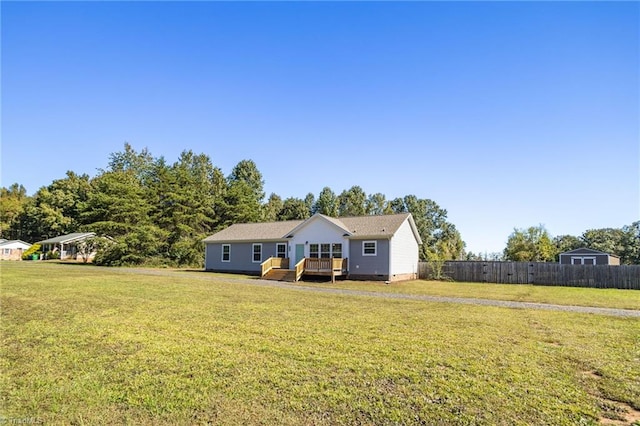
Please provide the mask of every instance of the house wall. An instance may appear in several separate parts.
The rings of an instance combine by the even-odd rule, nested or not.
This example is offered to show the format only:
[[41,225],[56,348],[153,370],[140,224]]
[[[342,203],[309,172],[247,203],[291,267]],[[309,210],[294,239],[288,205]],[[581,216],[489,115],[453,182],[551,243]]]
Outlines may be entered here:
[[0,260],[21,260],[23,253],[31,246],[18,241],[13,242],[8,242],[1,247],[0,248]]
[[289,256],[292,260],[289,267],[294,270],[295,264],[295,248],[296,244],[303,244],[305,248],[304,257],[310,257],[309,244],[314,243],[322,244],[327,243],[331,244],[338,243],[342,244],[342,258],[350,258],[349,241],[343,236],[344,231],[326,220],[318,217],[296,232],[294,236],[290,239],[289,246]]
[[[349,271],[348,278],[353,279],[386,280],[390,280],[389,258],[390,260],[390,241],[386,239],[365,239],[361,240],[351,239],[350,244]],[[377,252],[376,256],[362,256],[363,241],[377,241]]]
[[392,280],[409,279],[417,279],[419,256],[418,249],[419,247],[408,220],[406,220],[400,227],[391,239],[390,262],[390,275]]
[[[207,243],[205,249],[205,269],[210,271],[227,272],[260,273],[261,269],[260,263],[266,260],[270,257],[275,257],[277,254],[276,244],[281,243],[287,243],[286,241],[274,242],[264,242],[257,241],[253,242],[230,243],[230,262],[222,262],[222,245],[226,243]],[[258,243],[262,244],[262,258],[261,262],[253,262],[253,243]]]
[[21,248],[16,248],[2,247],[4,248],[0,248],[0,260],[21,260],[24,250]]

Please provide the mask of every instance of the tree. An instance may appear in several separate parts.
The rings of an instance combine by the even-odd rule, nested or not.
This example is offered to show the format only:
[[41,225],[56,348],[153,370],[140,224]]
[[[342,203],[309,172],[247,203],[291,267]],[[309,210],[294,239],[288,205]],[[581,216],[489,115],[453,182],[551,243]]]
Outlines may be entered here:
[[307,205],[304,200],[297,198],[290,197],[284,200],[283,206],[277,217],[278,221],[305,219],[309,217],[309,211]]
[[338,217],[338,201],[335,193],[328,187],[324,187],[321,191],[317,200],[314,205],[312,214],[319,213],[327,216],[334,217]]
[[7,239],[19,239],[22,237],[19,222],[20,216],[23,212],[28,199],[25,187],[14,182],[8,189],[4,187],[0,188],[0,237]]
[[219,206],[221,219],[221,225],[225,227],[237,223],[253,223],[260,222],[263,216],[262,211],[262,207],[255,195],[254,189],[245,181],[239,180],[230,183],[222,202]]
[[390,207],[386,201],[385,195],[381,193],[370,194],[365,203],[366,207],[366,213],[370,215],[381,215],[393,213]]
[[265,204],[263,208],[264,216],[265,221],[269,222],[273,222],[277,220],[279,214],[283,207],[283,201],[281,197],[275,193],[271,193],[266,204]]
[[146,147],[139,153],[127,142],[124,143],[124,151],[120,152],[112,153],[109,156],[108,171],[117,172],[131,172],[141,183],[145,184],[147,180],[150,176],[154,167],[155,160]]
[[308,193],[305,197],[304,201],[307,211],[307,216],[305,217],[309,217],[314,214],[315,214],[314,209],[315,201],[315,197],[312,193]]
[[556,252],[555,261],[559,261],[559,254],[565,252],[580,248],[585,246],[585,244],[581,238],[575,236],[569,235],[561,235],[554,238],[553,242],[556,248]]
[[251,190],[254,197],[260,203],[264,199],[265,195],[263,187],[264,187],[264,180],[255,163],[251,160],[242,160],[233,168],[228,178],[229,184],[237,182],[245,182]]
[[25,204],[19,219],[19,225],[21,238],[31,241],[37,241],[63,234],[75,232],[79,230],[84,223],[82,219],[82,213],[86,208],[86,204],[91,188],[88,175],[78,175],[68,170],[66,178],[54,180],[49,186],[40,188]]
[[152,223],[150,216],[151,207],[146,197],[145,189],[132,170],[105,172],[91,181],[92,190],[87,201],[87,208],[83,215],[89,229],[101,235],[112,237],[115,243],[103,251],[99,252],[95,260],[96,264],[113,265],[140,264],[166,253],[166,242],[168,234],[159,227]]
[[621,254],[621,261],[623,264],[636,265],[640,265],[640,221],[636,221],[630,225],[622,227],[623,235],[622,241],[623,245],[623,250]]
[[204,154],[197,155],[190,151],[183,151],[178,161],[168,168],[163,160],[157,162],[152,173],[155,186],[154,197],[154,215],[156,224],[168,232],[167,243],[167,256],[174,263],[178,265],[199,265],[203,262],[204,245],[201,240],[212,232],[218,222],[215,209],[216,199],[221,196],[216,179],[217,173],[208,156]]
[[603,228],[599,229],[593,229],[585,231],[582,235],[582,239],[585,247],[596,250],[620,256],[624,250],[624,233],[622,229],[616,228]]
[[337,197],[338,211],[338,215],[342,217],[355,216],[361,216],[366,214],[366,208],[365,204],[367,199],[366,194],[362,188],[356,185],[351,187],[349,190],[345,190]]
[[542,224],[536,227],[530,227],[526,229],[514,229],[514,232],[509,236],[504,253],[505,260],[516,261],[529,261],[542,262],[553,261],[557,253],[557,249],[551,240],[548,232]]

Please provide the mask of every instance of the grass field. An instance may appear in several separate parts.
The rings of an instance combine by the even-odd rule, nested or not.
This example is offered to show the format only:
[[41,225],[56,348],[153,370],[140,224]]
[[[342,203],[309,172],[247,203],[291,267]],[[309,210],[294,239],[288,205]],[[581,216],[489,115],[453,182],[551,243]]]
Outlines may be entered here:
[[[168,276],[141,275],[121,270],[31,262],[2,262],[0,392],[2,423],[32,420],[49,424],[379,424],[596,424],[601,421],[632,421],[640,408],[640,320],[587,314],[326,294],[251,285],[210,274],[168,272]],[[638,303],[637,292],[612,293],[608,290],[575,289],[561,297],[555,288],[539,287],[522,300],[572,304],[585,300],[607,300],[603,306],[633,309]],[[435,292],[449,296],[511,298],[523,295],[500,296],[497,286],[465,285],[463,291],[450,284],[425,290],[423,282],[386,285],[375,284],[365,289],[377,291]],[[343,282],[342,286],[361,286],[366,284]]]

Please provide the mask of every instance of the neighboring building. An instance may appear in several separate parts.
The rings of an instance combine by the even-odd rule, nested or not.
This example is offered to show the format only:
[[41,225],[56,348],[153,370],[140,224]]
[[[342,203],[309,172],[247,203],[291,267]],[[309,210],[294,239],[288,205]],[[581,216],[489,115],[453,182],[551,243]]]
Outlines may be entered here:
[[20,240],[2,240],[0,243],[0,260],[21,260],[23,253],[31,247],[31,244],[25,242]]
[[587,248],[581,248],[562,253],[559,256],[559,264],[585,265],[620,265],[620,259],[618,256]]
[[[73,233],[52,238],[39,242],[42,251],[46,258],[48,253],[55,253],[60,252],[60,260],[77,259],[79,254],[78,244],[96,235],[93,231],[86,233]],[[89,253],[89,260],[95,256],[95,253]]]
[[[285,269],[295,274],[284,279],[298,280],[301,275],[341,275],[351,279],[387,280],[393,281],[417,278],[419,256],[418,247],[422,243],[411,213],[389,215],[333,218],[318,213],[306,220],[262,223],[235,224],[205,239],[205,269],[209,271],[246,273],[264,276],[272,263],[278,268]],[[267,263],[273,257],[276,261]],[[327,262],[333,258],[333,264]]]

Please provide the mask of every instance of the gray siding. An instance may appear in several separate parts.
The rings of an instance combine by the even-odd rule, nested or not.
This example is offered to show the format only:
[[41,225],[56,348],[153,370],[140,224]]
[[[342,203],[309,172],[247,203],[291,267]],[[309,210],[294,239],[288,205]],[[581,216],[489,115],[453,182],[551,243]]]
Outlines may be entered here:
[[[253,254],[253,242],[246,243],[242,243],[212,243],[206,244],[205,255],[205,269],[210,271],[229,272],[260,273],[260,263],[256,263],[252,262]],[[262,262],[271,257],[276,257],[276,248],[277,242],[264,242],[256,241],[255,243],[262,244]],[[230,244],[230,262],[222,262],[222,244]],[[281,242],[286,244],[286,241]]]
[[[390,244],[388,239],[376,240],[371,239],[361,240],[355,240],[351,239],[350,244],[348,266],[349,264],[349,275],[358,276],[382,276],[382,278],[388,279],[390,274],[389,255]],[[377,256],[363,256],[362,251],[363,241],[377,241]]]
[[[570,254],[560,254],[559,264],[571,264],[571,257],[591,257],[595,258],[597,265],[609,265],[609,255],[605,254],[581,253],[574,253]],[[611,263],[614,264],[619,264],[617,263]]]

